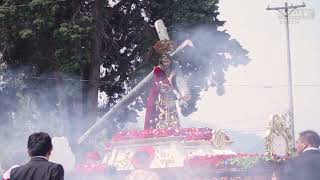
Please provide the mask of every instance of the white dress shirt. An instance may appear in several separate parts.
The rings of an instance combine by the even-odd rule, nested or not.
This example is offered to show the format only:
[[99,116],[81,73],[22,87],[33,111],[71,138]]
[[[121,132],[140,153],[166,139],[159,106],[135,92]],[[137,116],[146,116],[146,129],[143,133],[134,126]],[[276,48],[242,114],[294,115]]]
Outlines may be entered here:
[[319,152],[319,148],[310,147],[303,150],[303,152],[305,152],[311,150],[318,150]]

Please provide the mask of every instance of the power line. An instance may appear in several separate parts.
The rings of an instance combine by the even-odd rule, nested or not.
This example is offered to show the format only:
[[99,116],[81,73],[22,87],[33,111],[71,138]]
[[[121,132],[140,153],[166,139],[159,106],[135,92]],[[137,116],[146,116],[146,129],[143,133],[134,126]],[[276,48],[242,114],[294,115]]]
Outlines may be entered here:
[[[66,78],[53,78],[47,77],[33,76],[31,77],[25,77],[25,79],[29,79],[42,80],[50,80],[54,81],[56,80],[69,81],[88,82],[104,83],[109,84],[118,84],[118,83],[122,84],[124,82],[116,81],[110,81],[92,80],[84,79]],[[261,85],[243,84],[224,84],[221,86],[232,87],[246,87],[253,88],[251,87],[258,88],[263,88],[267,89],[278,88],[286,87],[290,86],[285,84],[279,85]],[[320,87],[320,82],[319,84],[313,83],[315,84],[294,84],[291,86],[298,87]],[[7,75],[4,77],[17,78],[17,76],[7,76]]]
[[[90,80],[82,79],[64,78],[53,78],[35,77],[30,77],[31,79],[46,80],[57,80],[72,81],[89,82],[93,82],[106,83],[111,84],[120,83],[124,83],[122,82],[112,81],[108,81]],[[290,85],[255,85],[243,84],[235,85],[227,84],[222,86],[239,87],[260,87],[268,89],[280,87],[287,87]],[[295,84],[292,86],[299,87],[320,87],[320,84]]]
[[257,129],[251,128],[245,129],[247,128],[239,129],[235,129],[233,130],[230,128],[226,129],[221,129],[222,131],[227,132],[264,132],[268,129],[267,128],[263,129]]
[[[286,84],[272,85],[258,85],[242,84],[237,84],[239,85],[232,84],[234,85],[230,84],[223,84],[223,86],[238,87],[259,87],[269,89],[269,88],[273,88],[286,87],[291,86]],[[292,86],[299,87],[306,87],[308,86],[313,87],[317,86],[320,87],[320,84],[292,84]]]
[[109,81],[93,80],[82,79],[66,78],[52,78],[36,77],[30,77],[26,79],[46,80],[53,80],[57,81],[55,80],[71,81],[86,82],[104,83],[107,84],[121,84],[124,82],[113,81]]

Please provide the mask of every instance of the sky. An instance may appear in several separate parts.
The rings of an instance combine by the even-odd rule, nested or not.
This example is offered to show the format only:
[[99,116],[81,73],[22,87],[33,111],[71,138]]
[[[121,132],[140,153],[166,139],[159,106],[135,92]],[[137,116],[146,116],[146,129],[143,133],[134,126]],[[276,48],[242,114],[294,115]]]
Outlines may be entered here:
[[[268,4],[271,7],[284,5],[285,0],[243,0],[239,1],[231,0],[220,0],[220,19],[227,21],[224,27],[233,38],[238,40],[243,47],[249,51],[249,57],[251,61],[248,65],[232,68],[226,72],[226,93],[222,96],[217,96],[213,87],[207,91],[202,93],[202,100],[198,102],[197,106],[199,110],[186,119],[184,124],[203,124],[217,128],[258,134],[259,136],[263,136],[267,127],[271,114],[286,112],[288,108],[287,67],[287,54],[286,43],[285,24],[280,22],[279,13],[275,11],[266,11]],[[290,23],[291,52],[292,62],[293,92],[295,123],[295,128],[296,134],[302,130],[311,129],[320,132],[320,113],[319,109],[320,105],[320,52],[318,48],[320,45],[320,2],[317,0],[305,0],[308,11],[316,14],[313,18],[303,18],[298,22]],[[292,0],[287,3],[300,4],[303,2],[296,0]]]

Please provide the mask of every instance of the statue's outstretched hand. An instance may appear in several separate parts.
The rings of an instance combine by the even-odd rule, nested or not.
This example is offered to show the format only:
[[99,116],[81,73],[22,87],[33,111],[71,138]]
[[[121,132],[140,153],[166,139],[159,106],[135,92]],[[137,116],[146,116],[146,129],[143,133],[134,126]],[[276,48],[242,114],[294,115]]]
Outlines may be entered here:
[[188,108],[188,102],[191,98],[191,95],[186,95],[182,97],[179,99],[179,101],[180,105],[186,108],[187,106]]

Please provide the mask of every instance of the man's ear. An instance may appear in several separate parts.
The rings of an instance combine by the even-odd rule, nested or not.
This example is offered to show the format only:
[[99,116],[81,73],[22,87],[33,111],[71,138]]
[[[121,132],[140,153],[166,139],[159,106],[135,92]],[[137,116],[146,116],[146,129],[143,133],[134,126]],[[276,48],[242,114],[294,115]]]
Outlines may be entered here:
[[28,154],[30,158],[31,157],[30,150],[28,150]]
[[53,149],[52,147],[48,152],[47,155],[48,156],[50,156]]

